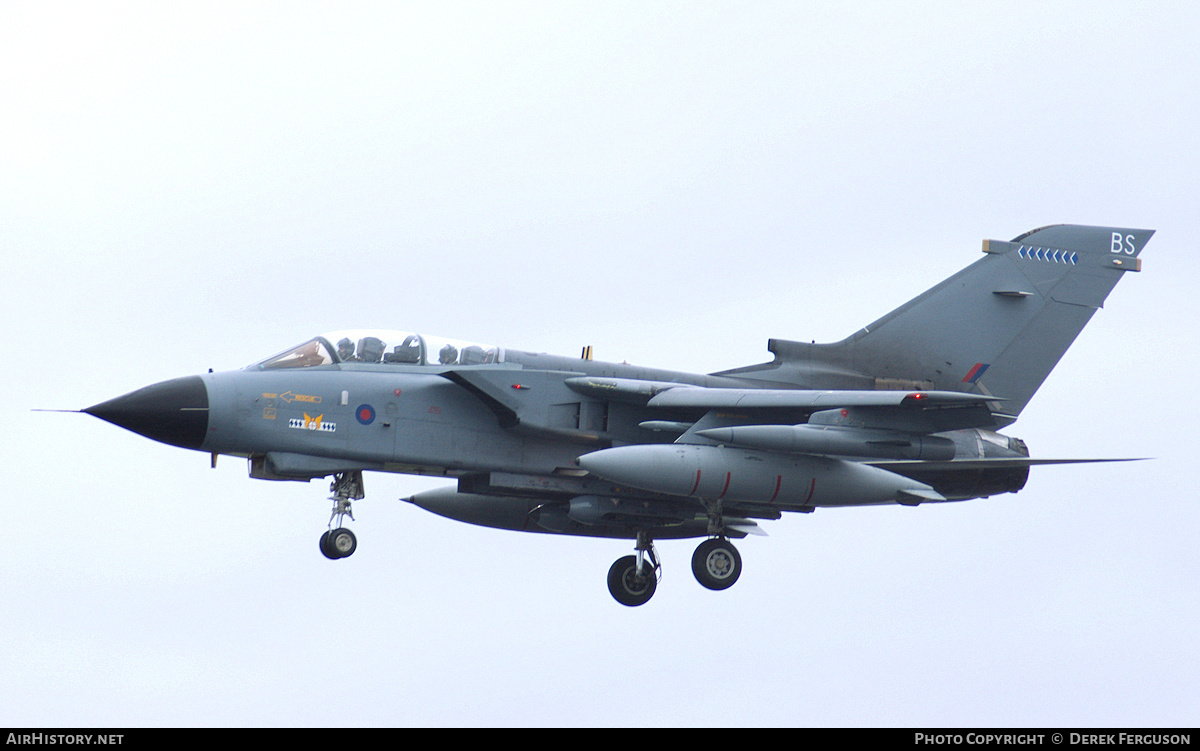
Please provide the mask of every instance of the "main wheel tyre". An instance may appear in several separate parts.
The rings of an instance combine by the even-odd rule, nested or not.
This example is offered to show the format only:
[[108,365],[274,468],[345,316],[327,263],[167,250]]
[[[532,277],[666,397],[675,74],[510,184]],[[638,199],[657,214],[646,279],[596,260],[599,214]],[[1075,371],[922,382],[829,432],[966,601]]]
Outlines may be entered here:
[[346,528],[338,528],[329,533],[327,547],[339,558],[347,558],[355,552],[357,544],[356,538],[352,531]]
[[608,586],[613,597],[621,604],[632,607],[642,605],[652,597],[656,589],[657,577],[653,566],[648,562],[644,563],[642,576],[637,575],[637,556],[631,555],[619,559],[613,564],[608,573]]
[[331,532],[328,530],[321,535],[319,545],[320,550],[323,555],[331,560],[335,560],[340,557],[334,549],[329,545],[329,539]]
[[698,546],[692,558],[692,568],[697,581],[705,587],[714,590],[723,590],[733,585],[739,577],[742,569],[740,554],[728,540],[717,538],[707,540]]

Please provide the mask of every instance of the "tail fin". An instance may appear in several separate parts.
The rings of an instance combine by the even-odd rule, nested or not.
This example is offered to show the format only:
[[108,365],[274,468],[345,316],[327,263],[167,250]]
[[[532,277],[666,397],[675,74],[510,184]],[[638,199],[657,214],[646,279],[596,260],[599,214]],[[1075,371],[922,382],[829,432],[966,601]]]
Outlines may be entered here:
[[842,341],[822,346],[772,340],[779,366],[791,360],[802,369],[814,365],[813,360],[873,378],[878,387],[891,383],[924,383],[931,389],[969,391],[1003,398],[999,409],[1012,421],[1018,415],[1126,271],[1140,271],[1140,252],[1155,231],[1073,225],[1052,225],[1023,234],[1011,242],[983,241],[985,257]]

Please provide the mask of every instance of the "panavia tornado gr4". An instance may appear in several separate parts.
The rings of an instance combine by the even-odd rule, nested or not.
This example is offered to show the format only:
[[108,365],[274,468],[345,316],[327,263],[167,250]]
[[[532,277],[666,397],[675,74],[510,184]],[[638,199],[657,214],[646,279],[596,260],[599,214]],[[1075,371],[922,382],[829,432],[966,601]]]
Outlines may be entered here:
[[654,594],[661,569],[654,539],[703,537],[692,558],[693,573],[704,587],[728,589],[741,575],[742,559],[730,539],[761,532],[757,522],[824,507],[957,501],[1019,491],[1032,465],[1081,460],[1033,459],[1022,441],[997,432],[1013,422],[1124,273],[1140,270],[1139,254],[1154,231],[1056,224],[1029,232],[1009,242],[983,241],[983,258],[840,342],[822,344],[770,339],[773,361],[705,375],[594,361],[586,348],[581,358],[553,356],[398,331],[350,330],[324,334],[241,370],[175,378],[90,407],[85,412],[155,440],[200,452],[246,457],[251,478],[302,482],[331,477],[333,512],[318,547],[330,560],[351,556],[358,542],[345,524],[353,501],[364,498],[364,471],[456,477],[457,486],[418,493],[405,500],[447,518],[501,529],[634,540],[636,553],[618,559],[607,574],[610,592],[624,606],[642,605]]

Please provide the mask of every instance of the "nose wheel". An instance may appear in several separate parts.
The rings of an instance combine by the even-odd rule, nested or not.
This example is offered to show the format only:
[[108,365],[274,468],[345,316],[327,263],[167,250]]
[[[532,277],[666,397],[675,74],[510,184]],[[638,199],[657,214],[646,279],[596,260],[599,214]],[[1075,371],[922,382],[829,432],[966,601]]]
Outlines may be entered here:
[[343,527],[327,531],[321,535],[319,546],[321,551],[327,558],[334,560],[350,556],[355,550],[357,546],[356,537],[351,530]]
[[319,543],[320,550],[328,559],[335,560],[348,557],[354,553],[357,547],[356,537],[351,530],[343,526],[345,517],[354,520],[351,509],[351,501],[362,499],[365,495],[361,471],[336,474],[330,489],[332,495],[330,499],[334,503],[329,524],[330,529],[321,535]]

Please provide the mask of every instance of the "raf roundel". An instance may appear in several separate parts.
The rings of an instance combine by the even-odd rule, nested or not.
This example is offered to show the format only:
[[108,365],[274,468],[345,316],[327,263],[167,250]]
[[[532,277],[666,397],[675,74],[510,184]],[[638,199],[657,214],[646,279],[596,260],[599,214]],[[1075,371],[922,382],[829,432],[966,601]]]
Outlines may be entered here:
[[356,408],[356,417],[359,423],[363,425],[369,425],[374,421],[376,414],[374,408],[367,404],[362,404]]

